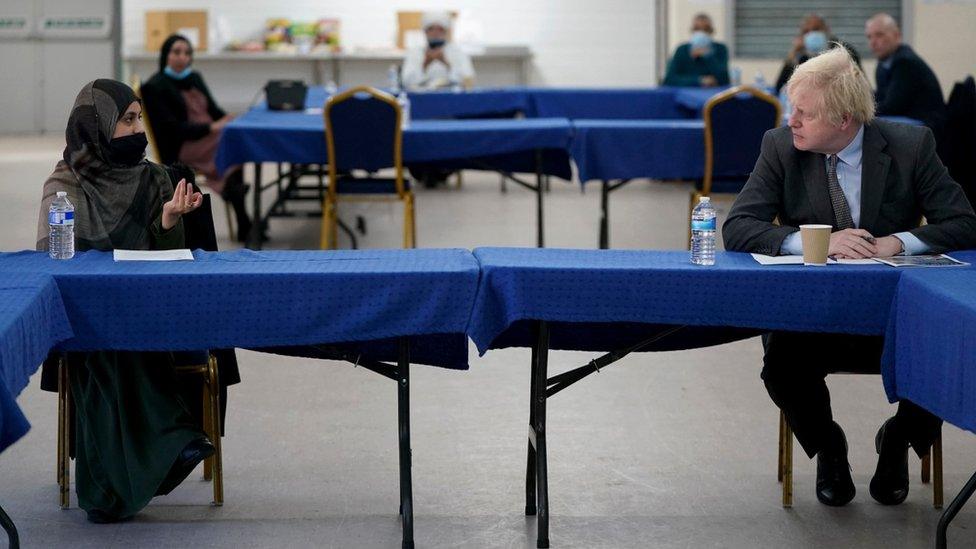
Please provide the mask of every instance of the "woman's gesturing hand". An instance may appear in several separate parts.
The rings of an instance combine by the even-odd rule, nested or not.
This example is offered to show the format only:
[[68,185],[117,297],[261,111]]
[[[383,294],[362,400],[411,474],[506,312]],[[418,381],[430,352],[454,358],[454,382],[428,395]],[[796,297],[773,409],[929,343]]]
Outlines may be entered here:
[[181,179],[175,189],[172,199],[163,205],[162,222],[162,229],[168,230],[175,226],[182,215],[193,211],[201,205],[203,200],[201,192],[194,192],[192,185],[188,184],[185,179]]

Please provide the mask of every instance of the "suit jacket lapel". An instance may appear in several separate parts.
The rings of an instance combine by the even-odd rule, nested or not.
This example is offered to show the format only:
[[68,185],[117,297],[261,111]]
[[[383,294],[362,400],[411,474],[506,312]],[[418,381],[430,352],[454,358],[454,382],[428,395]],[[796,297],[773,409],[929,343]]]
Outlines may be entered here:
[[827,177],[824,156],[818,153],[806,152],[800,154],[800,167],[807,193],[814,211],[816,221],[836,226],[835,220],[827,186]]
[[889,155],[884,152],[887,142],[875,126],[868,124],[865,128],[862,149],[861,206],[860,227],[870,231],[876,221],[883,198],[891,159]]

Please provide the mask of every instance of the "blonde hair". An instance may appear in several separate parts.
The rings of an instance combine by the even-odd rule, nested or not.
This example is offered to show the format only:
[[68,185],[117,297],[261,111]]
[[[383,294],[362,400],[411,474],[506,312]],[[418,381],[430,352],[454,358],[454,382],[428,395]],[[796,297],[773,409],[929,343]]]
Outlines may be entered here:
[[787,93],[791,100],[798,87],[818,89],[822,91],[820,102],[815,108],[816,116],[826,118],[831,124],[840,125],[845,115],[849,115],[854,122],[864,124],[871,121],[875,114],[875,104],[870,84],[862,70],[856,65],[846,48],[835,42],[830,49],[798,66],[787,83]]

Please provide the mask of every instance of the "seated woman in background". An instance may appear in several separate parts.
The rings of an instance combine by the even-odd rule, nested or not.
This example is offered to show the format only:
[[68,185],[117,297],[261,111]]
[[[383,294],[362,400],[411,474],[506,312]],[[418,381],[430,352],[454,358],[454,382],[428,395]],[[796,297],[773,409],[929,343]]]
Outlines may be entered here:
[[798,34],[794,39],[791,49],[788,53],[776,83],[775,90],[778,95],[797,67],[811,58],[840,44],[848,50],[856,64],[860,67],[860,59],[853,46],[832,35],[828,25],[822,16],[815,14],[807,14],[801,22]]
[[[192,419],[179,390],[171,352],[102,351],[67,354],[70,389],[74,398],[74,444],[78,503],[92,522],[103,523],[128,519],[144,507],[156,495],[165,495],[182,482],[199,462],[213,454],[215,448]],[[114,80],[100,79],[87,84],[77,96],[67,124],[65,153],[44,185],[39,219],[37,250],[47,250],[49,242],[47,214],[57,192],[64,191],[75,208],[76,250],[169,249],[184,247],[182,216],[198,208],[204,197],[183,180],[174,188],[164,168],[144,160],[147,139],[141,123],[141,106],[132,89]]]
[[668,65],[663,85],[670,86],[701,87],[724,86],[729,85],[728,51],[725,45],[712,40],[714,30],[711,19],[707,14],[699,13],[693,19],[691,41],[678,47]]
[[170,35],[162,45],[158,72],[141,85],[141,93],[144,105],[163,164],[169,165],[179,161],[207,177],[207,185],[233,206],[238,228],[237,239],[243,243],[250,231],[251,221],[246,210],[244,198],[246,191],[243,183],[242,170],[238,167],[229,169],[221,179],[216,171],[215,158],[221,132],[232,117],[224,112],[215,102],[201,75],[191,68],[193,51],[188,39],[180,35]]

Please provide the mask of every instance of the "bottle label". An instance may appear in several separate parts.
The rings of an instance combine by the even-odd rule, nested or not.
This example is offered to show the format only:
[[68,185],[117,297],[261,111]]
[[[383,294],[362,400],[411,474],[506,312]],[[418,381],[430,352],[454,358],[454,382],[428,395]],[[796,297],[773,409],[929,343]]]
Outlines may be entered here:
[[714,231],[716,228],[716,218],[709,218],[711,219],[699,220],[693,220],[691,223],[691,229],[694,230]]
[[68,225],[73,226],[74,211],[70,211],[66,212],[52,211],[49,214],[49,225]]

